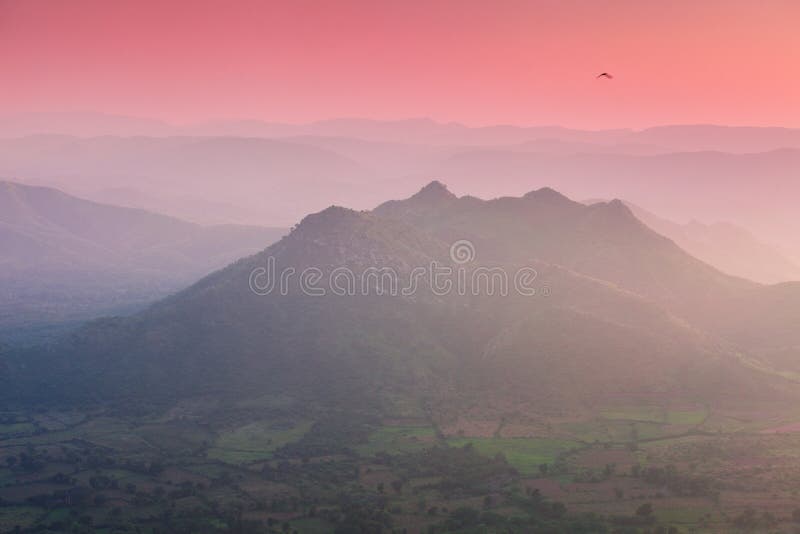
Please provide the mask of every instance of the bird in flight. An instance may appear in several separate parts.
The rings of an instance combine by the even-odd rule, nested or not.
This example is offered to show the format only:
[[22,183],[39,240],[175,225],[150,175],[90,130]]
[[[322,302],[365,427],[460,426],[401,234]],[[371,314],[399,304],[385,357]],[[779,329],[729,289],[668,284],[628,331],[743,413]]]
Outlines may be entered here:
[[610,74],[606,72],[604,72],[600,74],[595,77],[598,78],[604,77],[609,79],[613,79],[613,76]]

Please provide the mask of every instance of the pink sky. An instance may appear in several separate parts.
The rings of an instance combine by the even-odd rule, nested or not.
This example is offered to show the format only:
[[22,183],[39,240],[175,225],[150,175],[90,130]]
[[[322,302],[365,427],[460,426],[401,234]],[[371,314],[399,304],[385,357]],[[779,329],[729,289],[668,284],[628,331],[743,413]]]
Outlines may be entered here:
[[[0,0],[0,112],[92,110],[191,122],[222,116],[294,122],[346,116],[381,118],[429,117],[475,124],[551,124],[595,128],[702,122],[800,127],[800,4],[797,0],[672,2],[637,1],[403,1],[381,0],[323,1],[218,1]],[[615,74],[615,80],[595,80],[601,70]]]

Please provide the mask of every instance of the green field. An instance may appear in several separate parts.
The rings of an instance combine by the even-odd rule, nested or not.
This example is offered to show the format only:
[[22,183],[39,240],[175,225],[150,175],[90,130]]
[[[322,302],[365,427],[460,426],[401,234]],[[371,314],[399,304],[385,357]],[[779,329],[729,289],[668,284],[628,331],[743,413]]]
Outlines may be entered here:
[[304,518],[291,521],[290,524],[293,530],[295,530],[304,534],[325,534],[330,532],[330,524],[315,518]]
[[434,429],[430,427],[404,426],[384,426],[371,434],[367,443],[356,448],[359,453],[365,455],[371,455],[383,451],[390,453],[410,452],[431,446],[436,441],[436,435]]
[[661,438],[669,435],[668,429],[663,424],[646,422],[634,422],[632,424],[633,432],[637,440],[649,440]]
[[601,419],[574,423],[569,423],[561,426],[561,429],[575,439],[588,443],[595,442],[614,442],[618,443],[631,441],[633,434],[633,427],[630,421]]
[[223,433],[215,442],[213,447],[208,450],[207,457],[234,464],[247,463],[270,459],[274,451],[287,444],[298,440],[309,431],[314,422],[304,421],[288,424],[278,424],[267,421],[258,421]]
[[11,532],[16,526],[27,527],[31,525],[38,519],[44,515],[41,508],[29,506],[6,506],[0,508],[0,532]]
[[708,415],[708,411],[705,409],[700,409],[698,410],[671,410],[667,412],[667,422],[671,424],[682,425],[698,425],[704,422]]
[[664,507],[658,506],[655,510],[656,517],[663,522],[681,525],[695,525],[705,516],[712,513],[713,509],[709,506],[703,507]]
[[[553,421],[550,437],[520,438],[442,438],[420,418],[400,424],[386,424],[387,419],[332,416],[265,409],[272,401],[263,396],[245,411],[210,415],[203,419],[167,417],[139,419],[99,414],[71,428],[0,439],[0,489],[5,502],[0,508],[0,532],[12,532],[17,524],[27,533],[47,525],[55,533],[92,521],[92,531],[109,533],[124,525],[154,525],[169,518],[175,531],[227,532],[234,527],[229,511],[244,510],[243,518],[265,527],[269,520],[276,531],[327,532],[361,519],[411,531],[444,525],[464,506],[480,514],[488,510],[496,523],[489,532],[516,532],[510,521],[528,522],[536,509],[525,505],[535,487],[546,499],[562,501],[569,511],[597,512],[596,524],[612,525],[619,517],[633,516],[640,505],[649,501],[654,507],[654,526],[678,526],[681,532],[730,531],[750,495],[735,491],[715,493],[715,486],[703,482],[721,480],[758,489],[764,470],[746,471],[740,466],[772,464],[777,491],[760,501],[758,513],[768,512],[784,526],[794,526],[784,504],[797,499],[799,433],[763,434],[756,432],[730,434],[686,433],[690,426],[725,417],[688,404],[662,407],[657,421],[654,407],[611,407],[584,420]],[[72,488],[83,488],[84,500],[68,502],[57,493]],[[757,515],[756,532],[770,526],[770,515]],[[795,413],[770,419],[772,426],[794,418]],[[670,468],[668,480],[650,470]],[[13,424],[25,423],[22,415],[7,419]],[[53,480],[59,473],[68,477],[67,481]]]
[[642,405],[640,406],[615,406],[600,410],[600,420],[569,424],[565,429],[583,441],[607,441],[618,442],[639,439],[655,439],[682,432],[680,429],[670,429],[668,425],[679,425],[694,426],[702,424],[708,417],[708,412],[706,408],[692,409],[669,409],[664,407],[652,405]]
[[581,444],[575,441],[551,438],[455,438],[446,440],[450,446],[462,447],[470,442],[479,453],[492,457],[499,453],[505,455],[507,461],[524,475],[532,475],[539,474],[539,465],[553,463],[560,453],[580,448]]
[[659,423],[664,421],[664,411],[660,406],[642,405],[634,406],[616,406],[601,410],[600,414],[602,418],[613,420],[625,420],[647,422],[655,422]]

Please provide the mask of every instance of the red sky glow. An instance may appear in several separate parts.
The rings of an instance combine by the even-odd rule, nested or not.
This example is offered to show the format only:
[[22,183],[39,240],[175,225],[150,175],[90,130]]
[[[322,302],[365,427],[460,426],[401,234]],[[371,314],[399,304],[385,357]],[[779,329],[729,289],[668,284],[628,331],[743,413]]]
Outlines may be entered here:
[[[553,124],[588,128],[641,127],[671,123],[800,126],[800,1],[709,0],[704,2],[453,0],[395,2],[379,0],[297,1],[0,0],[0,112],[92,110],[189,122],[228,117],[298,122],[337,117],[402,118],[424,116],[473,124]],[[594,79],[602,70],[614,74],[614,80]]]

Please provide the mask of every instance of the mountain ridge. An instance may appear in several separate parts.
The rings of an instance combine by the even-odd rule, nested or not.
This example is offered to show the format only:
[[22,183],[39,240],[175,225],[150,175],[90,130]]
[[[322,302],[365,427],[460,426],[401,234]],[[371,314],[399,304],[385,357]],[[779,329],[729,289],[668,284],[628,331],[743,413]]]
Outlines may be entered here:
[[20,113],[0,117],[0,133],[8,138],[39,133],[57,133],[91,135],[125,134],[134,135],[232,135],[277,137],[282,135],[331,134],[337,135],[359,133],[356,137],[391,140],[416,138],[405,133],[386,136],[392,129],[413,128],[417,133],[426,132],[423,137],[427,142],[448,134],[500,135],[504,142],[523,142],[543,138],[567,140],[598,140],[606,136],[606,141],[665,145],[673,150],[698,149],[712,149],[733,152],[761,151],[789,146],[800,147],[800,132],[797,128],[707,124],[702,123],[690,124],[659,125],[641,128],[583,129],[549,125],[529,126],[502,124],[471,126],[454,121],[439,121],[426,117],[390,120],[348,117],[320,120],[297,124],[265,121],[258,119],[214,119],[193,124],[178,125],[155,119],[92,112],[66,113]]
[[[535,196],[478,201],[467,197],[454,198],[437,182],[421,197],[415,195],[367,213],[334,206],[304,218],[287,236],[257,254],[239,260],[132,317],[98,320],[53,345],[5,358],[13,382],[4,384],[15,399],[31,399],[32,391],[45,391],[60,402],[83,402],[87,395],[112,401],[136,401],[145,392],[152,403],[199,395],[254,395],[266,388],[273,392],[288,390],[316,402],[353,407],[348,391],[382,405],[392,398],[425,403],[436,417],[448,418],[458,398],[520,398],[546,409],[562,409],[612,395],[636,396],[651,389],[723,404],[745,390],[763,398],[788,399],[797,394],[789,382],[743,365],[731,343],[720,336],[725,324],[709,330],[692,309],[711,301],[722,308],[742,290],[760,294],[760,286],[729,277],[687,255],[672,242],[649,229],[620,201],[586,206],[544,189]],[[251,277],[270,264],[270,257],[281,273],[297,274],[316,268],[319,282],[344,268],[357,275],[370,268],[390,268],[404,275],[434,262],[470,274],[482,268],[535,269],[535,293],[433,292],[427,279],[410,294],[375,293],[375,279],[352,294],[329,292],[319,295],[305,290],[301,276],[291,279],[286,291],[254,292]],[[464,263],[452,253],[453,235],[475,246],[472,262]],[[433,191],[439,200],[428,210],[407,210]],[[701,288],[707,295],[691,295]]]
[[203,226],[139,209],[118,207],[77,198],[52,188],[30,186],[4,180],[0,184],[0,239],[5,244],[0,251],[0,278],[9,292],[0,309],[0,332],[17,337],[29,329],[37,330],[48,325],[71,324],[107,313],[128,311],[183,287],[203,275],[226,264],[243,255],[261,249],[283,233],[283,229],[231,225]]

